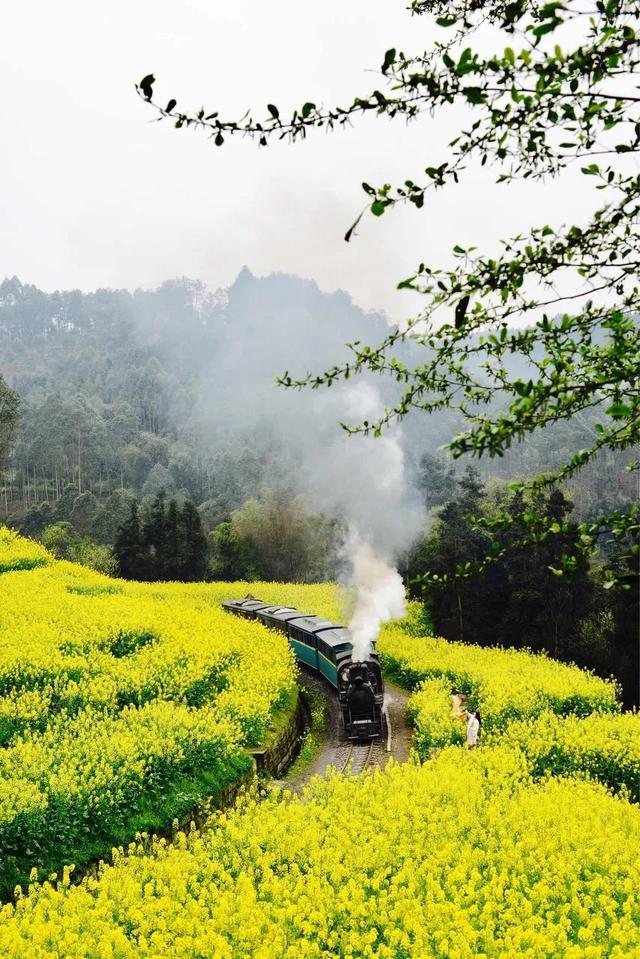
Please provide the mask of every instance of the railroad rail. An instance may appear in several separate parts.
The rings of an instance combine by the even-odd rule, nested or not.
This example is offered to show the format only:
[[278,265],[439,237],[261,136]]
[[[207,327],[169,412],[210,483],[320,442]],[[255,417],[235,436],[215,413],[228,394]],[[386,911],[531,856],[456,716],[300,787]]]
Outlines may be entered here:
[[346,743],[339,746],[337,751],[336,766],[338,772],[344,775],[356,775],[367,769],[383,764],[387,755],[386,744],[383,739],[376,739],[366,743]]

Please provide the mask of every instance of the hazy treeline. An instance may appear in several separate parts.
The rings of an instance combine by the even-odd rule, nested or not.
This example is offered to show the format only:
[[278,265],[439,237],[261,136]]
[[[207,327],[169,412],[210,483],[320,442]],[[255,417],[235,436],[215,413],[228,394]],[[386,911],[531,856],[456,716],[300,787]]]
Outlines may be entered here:
[[[13,279],[0,284],[0,351],[2,374],[20,396],[20,424],[14,453],[0,475],[0,516],[62,555],[102,570],[142,579],[258,579],[319,581],[341,574],[346,530],[340,515],[314,499],[309,469],[318,479],[335,447],[314,440],[301,395],[272,387],[277,372],[320,370],[341,358],[347,341],[375,342],[386,329],[384,317],[359,310],[345,293],[324,294],[310,281],[279,275],[257,280],[246,268],[228,290],[211,293],[199,282],[176,279],[153,291],[44,292]],[[542,648],[630,681],[630,593],[602,595],[596,566],[579,570],[572,583],[557,579],[549,569],[554,557],[541,547],[536,553],[514,554],[459,589],[430,587],[425,594],[438,630],[450,638]],[[566,459],[569,452],[591,441],[598,410],[534,434],[500,459],[480,461],[473,482],[440,449],[458,426],[451,413],[407,419],[400,434],[408,482],[416,488],[425,510],[403,573],[417,596],[424,594],[416,582],[425,571],[445,573],[462,560],[482,556],[488,542],[464,517],[518,508],[505,481],[543,472]],[[608,453],[547,505],[566,518],[584,518],[635,499],[634,479],[622,455]],[[403,360],[418,359],[417,347],[405,344]],[[393,398],[394,382],[382,385],[382,400]]]
[[[0,480],[0,515],[19,526],[31,508],[43,503],[54,507],[69,484],[105,503],[116,490],[131,490],[140,500],[162,491],[195,502],[210,529],[259,493],[262,487],[296,489],[295,476],[301,465],[293,442],[271,417],[264,419],[249,393],[244,407],[243,396],[256,370],[270,369],[270,378],[285,369],[319,369],[343,355],[345,341],[374,342],[386,328],[383,316],[359,310],[345,293],[324,294],[311,282],[280,275],[257,279],[244,269],[230,289],[211,294],[199,281],[175,280],[152,291],[101,290],[87,295],[76,291],[47,294],[14,278],[0,284],[0,353],[3,376],[21,397],[20,424],[15,452]],[[590,434],[594,425],[584,418],[535,435],[503,459],[480,464],[483,477],[529,475],[555,465],[576,442],[576,434]],[[572,492],[579,513],[587,516],[596,503],[633,497],[632,480],[613,458],[603,469],[588,472]],[[408,465],[416,474],[423,452],[440,448],[455,427],[450,414],[407,421],[402,433]]]
[[218,499],[225,510],[239,506],[264,484],[275,486],[286,472],[282,439],[256,411],[246,411],[241,436],[237,429],[238,385],[236,347],[250,356],[259,333],[278,342],[295,312],[295,338],[286,336],[292,348],[305,341],[314,342],[316,355],[328,357],[349,336],[378,335],[383,321],[357,310],[346,295],[323,296],[314,284],[283,276],[258,282],[245,270],[230,290],[211,295],[200,282],[184,280],[168,282],[155,291],[116,291],[45,293],[14,278],[0,285],[0,357],[5,380],[21,395],[19,438],[0,492],[0,507],[8,517],[20,521],[32,504],[57,501],[69,483],[102,499],[118,488],[130,488],[139,496],[178,492],[199,504]]

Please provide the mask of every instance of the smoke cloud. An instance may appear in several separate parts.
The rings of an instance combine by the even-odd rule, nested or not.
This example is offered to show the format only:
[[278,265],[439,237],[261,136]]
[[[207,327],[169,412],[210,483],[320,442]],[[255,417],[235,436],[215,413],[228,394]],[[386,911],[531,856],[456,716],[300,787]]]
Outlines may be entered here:
[[398,571],[386,560],[374,552],[370,544],[363,540],[353,528],[350,535],[349,555],[351,559],[352,569],[350,580],[355,593],[355,607],[349,625],[353,638],[353,648],[352,659],[356,662],[365,660],[368,656],[382,624],[396,618],[402,617],[406,611],[406,600],[404,584]]
[[323,471],[315,456],[310,457],[314,467],[307,473],[307,484],[315,502],[322,504],[325,511],[343,517],[348,524],[348,533],[342,551],[347,564],[346,581],[354,593],[354,607],[349,624],[353,637],[353,660],[360,661],[366,659],[383,623],[406,614],[405,586],[396,567],[398,556],[411,545],[423,523],[423,510],[415,490],[407,480],[401,430],[397,427],[376,438],[345,434],[338,429],[339,415],[350,421],[373,420],[383,412],[381,397],[371,382],[362,381],[313,401],[313,411],[319,435],[324,439],[319,445],[330,462],[330,468]]
[[357,338],[374,343],[387,328],[383,317],[358,310],[344,293],[322,295],[313,284],[290,277],[276,276],[257,280],[245,269],[231,290],[224,351],[215,358],[215,369],[201,400],[202,407],[219,416],[230,431],[255,430],[260,424],[286,446],[287,467],[282,478],[287,487],[307,500],[309,511],[337,518],[347,532],[341,553],[344,564],[344,581],[355,590],[354,605],[350,625],[354,632],[354,659],[364,659],[382,623],[405,613],[404,583],[396,569],[397,560],[424,528],[424,510],[417,491],[408,480],[402,430],[395,425],[378,438],[346,434],[340,422],[373,421],[382,414],[390,399],[377,379],[363,378],[319,390],[285,390],[274,385],[276,375],[288,369],[296,376],[308,370],[319,372],[344,358],[344,343]]

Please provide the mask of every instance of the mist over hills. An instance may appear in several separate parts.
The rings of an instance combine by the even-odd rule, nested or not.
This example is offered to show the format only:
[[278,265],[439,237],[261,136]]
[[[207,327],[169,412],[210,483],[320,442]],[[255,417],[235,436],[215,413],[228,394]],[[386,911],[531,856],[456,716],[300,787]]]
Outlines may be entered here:
[[361,311],[344,292],[325,294],[313,282],[281,274],[258,279],[245,267],[229,289],[210,292],[200,281],[174,279],[151,291],[100,290],[93,293],[66,291],[48,294],[13,277],[0,285],[0,366],[6,379],[21,395],[22,417],[8,499],[15,513],[43,494],[59,495],[67,483],[100,495],[119,485],[143,494],[158,485],[158,478],[199,502],[223,492],[233,506],[265,484],[279,483],[285,471],[286,441],[256,399],[282,393],[281,403],[293,403],[298,394],[275,390],[275,376],[285,370],[323,369],[342,354],[345,341],[356,339],[374,343],[387,329],[383,315]]
[[[347,342],[377,343],[389,329],[384,314],[360,310],[346,292],[323,293],[313,281],[281,273],[257,278],[245,266],[229,289],[210,291],[200,281],[184,278],[167,281],[155,290],[113,290],[44,292],[13,277],[0,284],[0,371],[20,395],[22,404],[19,436],[0,501],[0,513],[18,523],[32,504],[58,500],[68,485],[102,499],[124,487],[143,497],[163,489],[211,506],[212,523],[267,487],[295,490],[308,453],[305,436],[314,428],[308,417],[309,393],[276,388],[275,377],[287,370],[296,375],[324,370],[347,356]],[[480,461],[482,475],[506,478],[540,471],[556,464],[582,431],[588,434],[592,426],[584,419],[539,432],[500,461]],[[455,415],[445,412],[437,416],[415,416],[404,422],[400,435],[410,478],[425,451],[435,455],[456,428]],[[619,490],[604,469],[591,477],[594,487],[579,506],[584,513],[597,498],[625,494],[622,469]],[[398,385],[376,378],[375,387],[385,404],[392,400]],[[402,356],[409,362],[418,359],[418,347],[405,344]],[[345,415],[335,403],[335,433]]]

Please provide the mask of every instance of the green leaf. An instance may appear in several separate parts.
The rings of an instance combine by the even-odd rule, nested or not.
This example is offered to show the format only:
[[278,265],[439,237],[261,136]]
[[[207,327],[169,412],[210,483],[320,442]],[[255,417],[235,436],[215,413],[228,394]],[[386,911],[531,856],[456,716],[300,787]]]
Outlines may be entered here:
[[558,25],[562,22],[558,20],[554,20],[549,22],[542,24],[538,26],[532,31],[535,37],[539,38],[544,35],[554,31]]
[[385,208],[385,204],[379,200],[375,200],[371,206],[371,212],[377,217],[381,216],[384,212]]
[[479,87],[465,87],[463,92],[468,102],[475,105],[486,103],[486,96]]
[[305,102],[302,108],[301,112],[303,119],[307,119],[312,111],[316,109],[316,104],[312,102]]
[[384,59],[382,66],[382,73],[386,74],[389,68],[395,60],[396,54],[395,48],[391,48],[386,51]]
[[139,84],[139,87],[143,94],[146,100],[151,100],[153,93],[153,85],[155,82],[155,77],[153,74],[149,74],[142,79]]
[[167,113],[171,113],[171,112],[175,107],[177,105],[177,101],[175,99],[171,99],[167,104],[165,108],[165,112]]
[[271,104],[267,104],[267,108],[274,120],[279,120],[279,110],[275,105]]
[[623,419],[630,416],[632,412],[631,408],[623,403],[619,402],[614,404],[606,410],[607,415],[616,420]]

